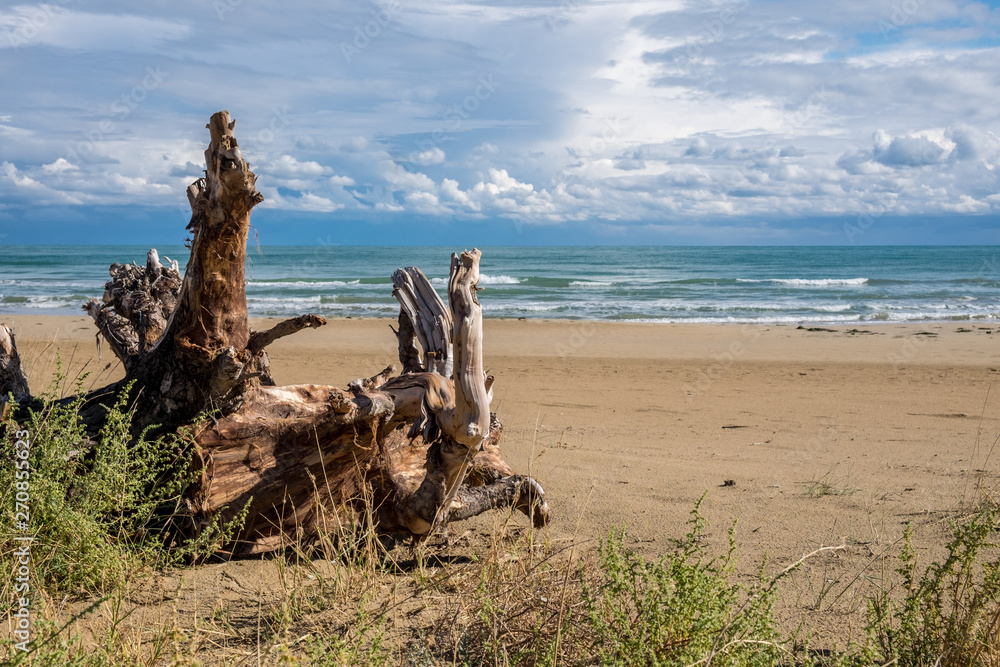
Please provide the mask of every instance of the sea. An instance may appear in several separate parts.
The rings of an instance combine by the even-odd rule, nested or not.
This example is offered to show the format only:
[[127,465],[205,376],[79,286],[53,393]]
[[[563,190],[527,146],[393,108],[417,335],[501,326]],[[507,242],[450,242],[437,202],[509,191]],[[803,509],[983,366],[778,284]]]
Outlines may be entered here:
[[[486,317],[606,320],[663,323],[873,324],[888,322],[1000,321],[1000,246],[738,247],[484,247],[479,296]],[[252,316],[289,317],[311,312],[326,317],[394,318],[399,313],[389,277],[398,266],[420,267],[445,299],[451,248],[427,246],[251,246],[246,265],[248,307]],[[110,263],[144,262],[148,247],[107,245],[0,245],[0,314],[80,314],[83,302],[102,295]],[[189,251],[181,246],[160,246],[158,254],[179,260],[182,271]]]

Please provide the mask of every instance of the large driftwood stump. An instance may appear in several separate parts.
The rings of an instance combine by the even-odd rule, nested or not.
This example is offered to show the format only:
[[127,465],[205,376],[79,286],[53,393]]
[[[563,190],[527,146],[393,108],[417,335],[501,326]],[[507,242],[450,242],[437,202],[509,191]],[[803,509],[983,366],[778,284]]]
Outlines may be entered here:
[[[214,519],[228,520],[246,509],[248,517],[231,550],[239,554],[257,553],[352,526],[370,507],[379,531],[423,538],[437,527],[496,508],[515,507],[532,517],[535,526],[544,525],[549,514],[542,489],[534,480],[514,474],[499,455],[502,427],[490,410],[492,380],[483,371],[482,311],[477,298],[480,251],[452,255],[447,307],[419,269],[408,267],[393,274],[394,294],[401,304],[397,337],[403,374],[392,378],[393,368],[351,383],[346,390],[320,385],[274,386],[265,349],[278,338],[327,323],[312,313],[282,322],[268,331],[251,332],[246,305],[244,270],[251,209],[264,199],[255,188],[256,178],[239,150],[228,111],[211,116],[206,176],[189,186],[191,255],[183,278],[175,261],[164,264],[152,249],[145,266],[113,264],[104,296],[82,306],[126,371],[125,380],[87,394],[80,417],[94,431],[101,426],[105,403],[130,382],[137,409],[135,429],[192,427],[200,480],[187,492],[194,526],[207,526]],[[0,325],[0,411],[34,406],[11,333]]]

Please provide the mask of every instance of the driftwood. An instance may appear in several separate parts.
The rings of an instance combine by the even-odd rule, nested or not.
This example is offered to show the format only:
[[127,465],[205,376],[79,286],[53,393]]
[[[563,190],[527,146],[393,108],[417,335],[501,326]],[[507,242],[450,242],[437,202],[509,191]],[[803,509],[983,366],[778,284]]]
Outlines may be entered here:
[[12,398],[15,403],[19,403],[30,397],[30,393],[27,376],[22,367],[19,355],[17,351],[13,332],[4,325],[0,323],[0,418],[6,417],[10,407],[7,402]]
[[[409,266],[393,274],[394,294],[401,304],[397,337],[403,374],[393,377],[394,368],[350,383],[346,391],[323,385],[274,386],[265,349],[277,339],[327,322],[309,313],[260,332],[251,331],[247,313],[244,274],[250,211],[263,199],[255,187],[256,178],[238,147],[228,111],[211,117],[206,176],[189,186],[191,253],[183,278],[175,261],[164,264],[152,249],[145,266],[112,264],[105,295],[82,306],[94,320],[100,336],[124,365],[126,379],[86,395],[79,418],[92,430],[99,429],[108,401],[131,382],[137,431],[152,425],[161,430],[190,427],[200,478],[187,492],[193,525],[200,527],[247,512],[245,524],[230,547],[236,553],[257,553],[341,529],[371,510],[379,532],[422,538],[446,524],[496,508],[514,507],[531,516],[536,527],[549,518],[542,488],[534,480],[516,474],[503,462],[499,449],[502,427],[490,410],[492,378],[483,373],[482,312],[477,297],[480,251],[452,255],[447,308],[421,271]],[[17,410],[33,404],[12,335],[0,326],[0,388]]]
[[423,273],[417,267],[406,267],[395,271],[392,277],[394,287],[393,294],[401,306],[397,336],[399,345],[399,354],[404,373],[420,371],[436,372],[445,377],[451,377],[453,372],[452,341],[453,318],[450,311],[446,309],[441,299]]

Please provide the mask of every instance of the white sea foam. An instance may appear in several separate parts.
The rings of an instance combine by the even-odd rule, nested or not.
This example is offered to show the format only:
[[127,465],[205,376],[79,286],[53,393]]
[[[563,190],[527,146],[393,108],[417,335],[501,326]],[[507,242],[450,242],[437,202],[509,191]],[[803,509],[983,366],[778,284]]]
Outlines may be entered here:
[[506,275],[491,276],[486,274],[480,274],[479,285],[517,284],[521,283],[519,279]]
[[797,317],[793,316],[761,317],[685,317],[681,318],[673,317],[616,319],[615,321],[634,323],[716,324],[742,324],[775,325],[822,324],[849,324],[859,322],[861,317],[857,315],[849,316],[835,316]]
[[67,281],[48,279],[0,279],[0,285],[18,287],[37,288],[44,287],[50,289],[62,288],[79,289],[102,289],[107,281],[103,280],[80,281],[78,280]]
[[27,302],[16,302],[8,304],[11,306],[24,308],[49,310],[56,309],[79,309],[82,304],[80,300],[57,296],[34,296],[29,298]]
[[[321,288],[333,286],[352,286],[361,284],[359,279],[348,281],[328,280],[281,282],[257,281],[248,281],[246,286],[251,286],[257,288],[276,289],[293,288]],[[386,287],[383,285],[374,285],[377,287]]]
[[854,286],[867,284],[869,279],[863,278],[835,279],[737,279],[737,282],[744,283],[766,283],[798,287],[815,287],[838,286]]
[[[892,271],[882,260],[882,251],[860,251],[864,263],[845,255],[843,263],[807,250],[792,257],[783,252],[754,264],[743,261],[742,252],[711,250],[707,255],[649,250],[649,259],[636,260],[628,250],[527,249],[496,254],[502,261],[484,264],[480,284],[489,290],[479,296],[488,317],[582,318],[596,320],[786,324],[918,321],[1000,321],[1000,296],[995,289],[996,281],[974,277],[980,266],[955,261],[952,250],[935,250],[918,262],[908,261]],[[248,268],[248,304],[251,314],[287,317],[309,312],[334,316],[396,317],[400,307],[392,300],[389,279],[393,267],[414,264],[433,268],[432,284],[447,304],[447,266],[437,256],[417,247],[373,271],[370,253],[351,253],[330,263],[301,261],[300,251],[275,250],[260,264]],[[5,262],[11,249],[0,247],[0,313],[78,313],[81,302],[102,295],[109,263],[119,251],[107,248],[108,260],[84,262],[82,273],[75,255],[68,256],[75,271],[66,274],[67,261],[58,254],[40,259],[38,265]]]
[[853,304],[847,303],[841,304],[815,304],[807,306],[810,309],[825,312],[843,312],[854,308]]
[[[481,273],[479,283],[481,285],[520,284],[521,280],[507,275],[489,276],[491,275]],[[447,278],[429,278],[430,285],[440,288],[447,288],[449,279]]]
[[511,314],[537,312],[553,312],[581,306],[581,304],[576,304],[568,302],[560,303],[546,303],[516,302],[515,303],[499,304],[483,304],[482,306],[485,313],[496,313],[501,315],[505,313]]
[[283,307],[288,308],[300,306],[316,306],[320,304],[322,296],[318,295],[303,297],[261,297],[248,295],[247,300],[248,307],[255,308],[266,308]]

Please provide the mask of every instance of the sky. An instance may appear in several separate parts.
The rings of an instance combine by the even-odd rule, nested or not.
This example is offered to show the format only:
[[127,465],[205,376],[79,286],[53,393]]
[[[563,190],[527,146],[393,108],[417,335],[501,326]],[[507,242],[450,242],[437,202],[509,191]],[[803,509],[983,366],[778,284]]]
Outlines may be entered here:
[[251,219],[263,244],[758,244],[999,244],[1000,236],[1000,4],[957,0],[771,0],[591,2],[584,0],[504,0],[473,2],[390,0],[380,3],[291,0],[281,3],[246,0],[53,0],[45,4],[0,4],[0,243],[178,243],[190,216],[184,189],[203,171],[210,114],[226,108],[237,121],[235,133],[265,198]]

